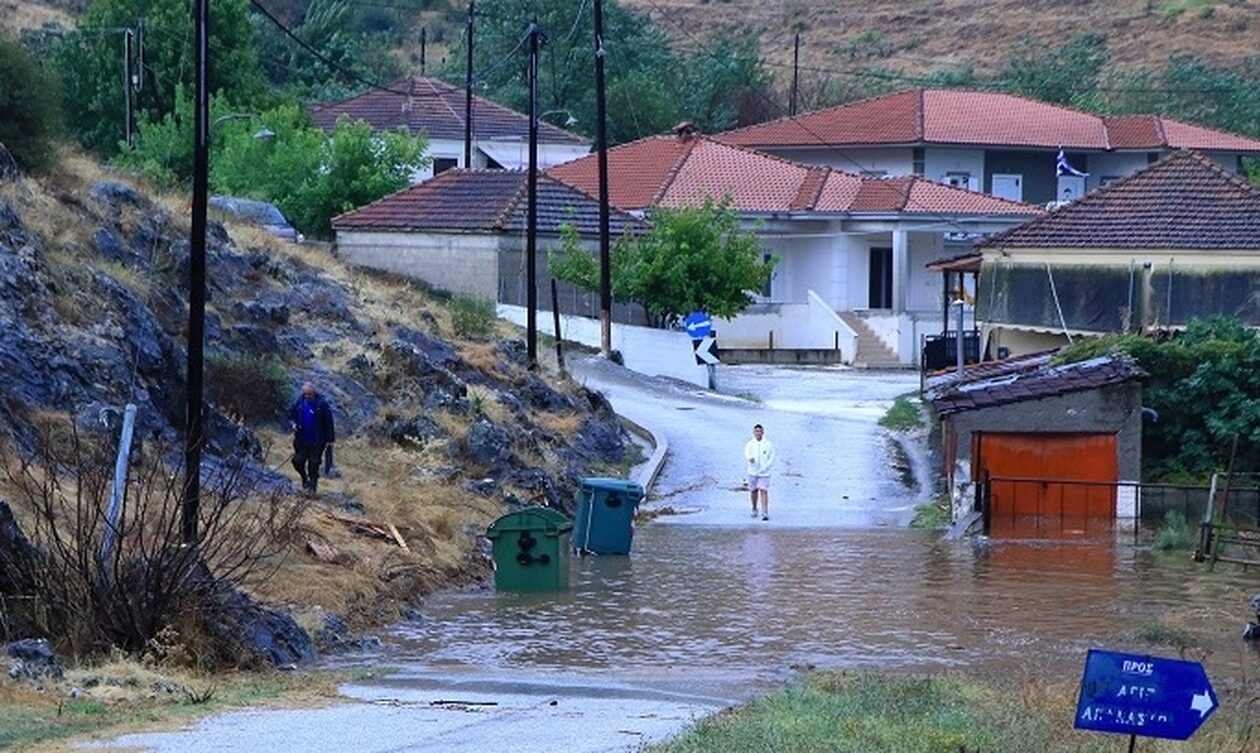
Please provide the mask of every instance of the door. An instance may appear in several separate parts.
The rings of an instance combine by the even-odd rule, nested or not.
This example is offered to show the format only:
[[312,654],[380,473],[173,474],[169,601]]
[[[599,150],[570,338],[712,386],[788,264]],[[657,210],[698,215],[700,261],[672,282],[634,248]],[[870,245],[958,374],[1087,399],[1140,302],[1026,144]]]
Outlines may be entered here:
[[893,271],[893,253],[891,248],[871,247],[870,251],[868,309],[892,309],[893,289],[892,279]]
[[1115,434],[1087,433],[983,433],[978,438],[975,456],[977,479],[986,476],[991,480],[989,502],[991,530],[1013,535],[1067,534],[1109,529],[1115,516],[1118,467]]
[[1017,202],[1022,202],[1022,175],[1016,174],[993,174],[991,195]]

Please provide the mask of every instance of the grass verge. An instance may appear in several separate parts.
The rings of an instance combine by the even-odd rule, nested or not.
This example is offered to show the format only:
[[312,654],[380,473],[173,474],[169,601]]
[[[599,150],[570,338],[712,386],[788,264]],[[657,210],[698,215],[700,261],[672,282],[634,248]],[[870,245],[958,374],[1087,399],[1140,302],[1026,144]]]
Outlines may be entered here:
[[896,398],[893,404],[884,416],[880,418],[878,422],[880,426],[895,431],[907,431],[918,428],[923,425],[923,418],[918,405],[905,396]]
[[[181,724],[208,713],[244,707],[307,705],[338,700],[337,685],[363,675],[340,672],[314,673],[255,672],[219,673],[212,676],[174,670],[153,670],[132,662],[112,662],[104,665],[67,670],[66,679],[38,691],[27,685],[6,680],[0,683],[0,748],[46,753],[75,749],[65,739],[82,736],[98,737]],[[78,689],[79,698],[70,697],[71,688]]]
[[[1117,737],[1072,730],[1077,692],[1075,683],[990,683],[946,677],[910,678],[861,673],[822,672],[810,676],[796,686],[739,708],[710,717],[676,739],[648,750],[654,753],[946,753],[992,751],[1042,753],[1111,753],[1118,749]],[[1225,706],[1189,743],[1143,740],[1142,750],[1195,752],[1255,750],[1247,712],[1246,698],[1221,699]]]

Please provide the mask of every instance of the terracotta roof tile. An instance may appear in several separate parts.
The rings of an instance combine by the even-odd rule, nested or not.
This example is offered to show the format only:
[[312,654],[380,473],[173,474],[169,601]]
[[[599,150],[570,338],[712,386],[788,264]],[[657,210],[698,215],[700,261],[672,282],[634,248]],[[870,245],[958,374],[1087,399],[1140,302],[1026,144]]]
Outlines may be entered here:
[[848,146],[890,144],[965,144],[1056,149],[1060,148],[1098,150],[1184,148],[1260,152],[1260,140],[1188,124],[1155,115],[1103,117],[1006,93],[941,89],[916,89],[864,100],[725,132],[715,137],[728,143],[751,147],[800,146]]
[[[354,121],[363,120],[377,130],[395,130],[401,127],[413,133],[426,132],[430,138],[462,140],[464,132],[464,90],[430,77],[412,77],[393,82],[386,87],[389,91],[374,89],[342,101],[317,105],[310,109],[312,121],[318,127],[331,131],[339,117],[344,115]],[[474,139],[524,140],[528,138],[529,120],[527,116],[486,99],[473,95]],[[539,123],[539,138],[542,143],[584,145],[590,142],[582,137],[546,123]]]
[[1143,378],[1147,375],[1130,356],[1123,354],[1102,357],[1069,364],[1056,364],[1052,362],[1053,353],[1039,353],[1007,360],[980,364],[968,368],[961,379],[955,373],[943,372],[929,377],[925,396],[938,414],[944,416],[976,409],[1009,404],[1095,389]]
[[[701,135],[691,134],[683,136],[656,136],[609,150],[610,197],[613,204],[629,211],[659,206],[673,207],[697,205],[707,198],[730,199],[735,210],[749,212],[893,213],[903,211],[923,213],[1032,215],[1041,211],[1034,207],[932,182],[917,177],[889,179],[863,177],[825,167],[809,166],[718,141]],[[548,174],[592,195],[597,189],[597,163],[595,154],[548,169]]]
[[1239,176],[1220,167],[1209,158],[1190,152],[1177,152],[1132,175],[1097,190],[1042,217],[983,240],[977,247],[1090,248],[1260,249],[1260,191]]
[[[450,170],[430,180],[410,187],[365,206],[334,218],[331,225],[337,230],[379,230],[468,233],[524,232],[526,223],[526,173],[522,171],[484,170]],[[586,236],[598,234],[598,202],[586,194],[542,174],[538,183],[538,225],[540,233],[557,234],[563,224],[569,224]],[[618,237],[628,229],[639,231],[647,227],[642,221],[614,209],[610,217],[611,234]]]
[[1112,149],[1162,149],[1167,143],[1158,117],[1151,115],[1127,115],[1104,118],[1109,144]]

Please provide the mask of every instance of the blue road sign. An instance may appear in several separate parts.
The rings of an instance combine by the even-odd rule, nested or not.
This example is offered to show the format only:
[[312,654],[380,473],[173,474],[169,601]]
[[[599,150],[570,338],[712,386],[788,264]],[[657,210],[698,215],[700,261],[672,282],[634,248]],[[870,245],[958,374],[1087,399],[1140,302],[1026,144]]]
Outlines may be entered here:
[[684,319],[684,328],[692,339],[697,341],[702,340],[710,334],[712,330],[712,319],[708,314],[701,312],[693,312]]
[[1190,738],[1219,705],[1202,664],[1194,662],[1120,653],[1091,649],[1088,653],[1081,685],[1074,727],[1079,729],[1181,740]]

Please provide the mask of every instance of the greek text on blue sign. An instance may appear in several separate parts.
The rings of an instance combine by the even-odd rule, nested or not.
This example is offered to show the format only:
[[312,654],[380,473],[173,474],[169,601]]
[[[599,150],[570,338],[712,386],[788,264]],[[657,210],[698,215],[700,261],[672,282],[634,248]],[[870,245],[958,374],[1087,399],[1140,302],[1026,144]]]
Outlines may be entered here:
[[1219,705],[1202,664],[1194,662],[1118,653],[1092,649],[1087,655],[1074,726],[1079,729],[1181,740],[1190,738]]

